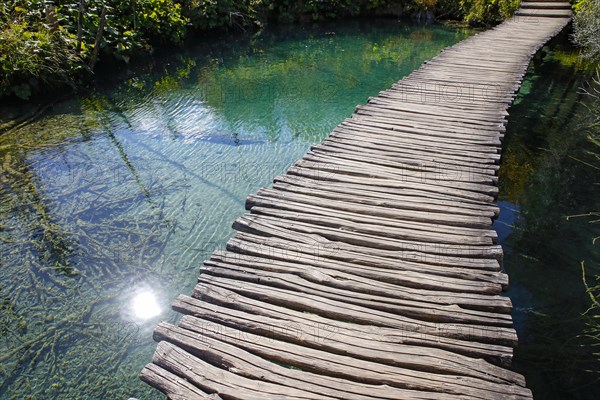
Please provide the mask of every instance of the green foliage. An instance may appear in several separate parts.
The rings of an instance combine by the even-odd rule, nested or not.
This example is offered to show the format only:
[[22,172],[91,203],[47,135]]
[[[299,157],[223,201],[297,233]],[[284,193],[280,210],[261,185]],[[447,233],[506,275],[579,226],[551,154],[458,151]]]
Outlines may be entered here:
[[[145,37],[156,40],[158,39],[173,43],[177,43],[183,40],[188,19],[182,15],[182,5],[174,0],[138,0],[138,5],[137,14],[139,17],[139,26],[137,27]],[[135,26],[129,25],[134,30]],[[118,0],[116,4],[122,4]]]
[[259,2],[263,11],[266,10],[267,19],[276,19],[283,22],[305,21],[309,20],[316,21],[356,15],[360,12],[362,2],[349,0],[310,0],[306,1],[298,0],[263,0]]
[[[590,308],[586,311],[585,315],[589,317],[588,329],[586,331],[586,335],[596,343],[600,343],[600,276],[594,276],[595,284],[590,285],[586,277],[585,264],[583,261],[581,264],[582,272],[582,279],[591,304]],[[600,360],[600,353],[595,353],[595,354]]]
[[[253,26],[261,27],[268,20],[276,20],[284,23],[314,21],[373,13],[390,13],[395,15],[426,12],[428,17],[442,15],[463,18],[474,24],[494,23],[509,15],[519,0],[251,0],[9,0],[0,2],[0,97],[13,94],[25,99],[38,89],[73,83],[96,62],[96,57],[105,61],[115,59],[127,62],[136,54],[151,51],[153,45],[177,44],[183,40],[190,26],[197,30],[220,29],[244,30]],[[103,33],[99,35],[100,17],[104,9],[106,16]],[[97,38],[99,48],[95,49]]]
[[70,82],[70,72],[73,64],[76,60],[72,47],[73,37],[61,29],[53,30],[46,25],[31,26],[24,20],[16,20],[4,24],[0,41],[0,96],[11,94],[23,99],[28,99],[32,91],[41,86],[56,86],[56,84],[65,84]]
[[[101,54],[108,54],[126,62],[137,52],[150,50],[153,43],[178,43],[183,40],[189,20],[183,14],[183,8],[179,0],[85,0],[81,11],[79,1],[14,0],[2,2],[0,11],[0,96],[14,94],[21,98],[27,98],[40,87],[44,88],[73,83],[89,62],[98,36]],[[107,12],[103,34],[99,36],[100,17],[103,9]],[[81,36],[78,32],[81,25]]]
[[594,0],[582,0],[575,4],[574,8],[576,12],[574,19],[574,34],[573,36],[575,43],[582,47],[584,57],[595,62],[600,61],[600,1]]
[[519,0],[460,0],[460,8],[464,16],[465,21],[470,24],[481,25],[487,25],[497,23],[510,17],[518,8],[519,4]]
[[[106,8],[106,23],[100,46],[104,51],[127,61],[130,56],[143,49],[149,49],[153,43],[178,43],[183,40],[189,20],[183,16],[181,4],[175,0],[85,0],[82,18],[83,35],[82,39],[83,58],[87,59],[92,52],[98,30],[102,8]],[[61,22],[71,33],[76,34],[79,16],[79,1],[61,1],[57,11],[62,18]]]
[[234,27],[243,30],[249,26],[255,24],[259,25],[259,19],[257,12],[263,3],[263,0],[187,0],[182,2],[183,12],[190,20],[193,27],[197,29],[212,29],[224,27]]

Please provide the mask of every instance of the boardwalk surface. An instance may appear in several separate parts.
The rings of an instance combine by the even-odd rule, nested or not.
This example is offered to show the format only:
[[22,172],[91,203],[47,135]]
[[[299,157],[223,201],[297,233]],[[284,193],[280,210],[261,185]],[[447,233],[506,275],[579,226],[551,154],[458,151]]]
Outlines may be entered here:
[[508,369],[517,337],[511,321],[511,300],[501,295],[509,280],[501,269],[502,250],[490,225],[499,211],[494,202],[501,145],[509,108],[533,54],[570,21],[561,2],[556,9],[537,1],[541,6],[522,9],[521,14],[492,30],[476,35],[446,50],[406,78],[359,108],[273,184],[247,199],[249,213],[235,221],[236,235],[228,242],[227,251],[214,253],[205,263],[192,296],[180,295],[172,307],[184,315],[177,326],[161,322],[153,336],[159,342],[153,360],[142,370],[141,379],[175,399],[481,399],[531,399],[524,377]]

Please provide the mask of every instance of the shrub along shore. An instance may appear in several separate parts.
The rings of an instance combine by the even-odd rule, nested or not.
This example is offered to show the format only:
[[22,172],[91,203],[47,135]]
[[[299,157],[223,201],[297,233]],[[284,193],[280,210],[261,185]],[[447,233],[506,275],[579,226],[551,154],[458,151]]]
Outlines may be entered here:
[[208,31],[225,30],[242,32],[261,29],[270,23],[302,23],[355,16],[380,15],[404,16],[430,20],[436,18],[459,20],[471,25],[491,25],[509,17],[518,6],[518,0],[275,0],[6,0],[0,3],[0,98],[18,98],[26,100],[33,96],[50,92],[72,91],[86,83],[99,63],[128,63],[132,57],[150,53],[155,49],[181,44],[187,38]]
[[[486,26],[498,23],[512,15],[519,5],[519,0],[70,0],[5,0],[0,3],[0,99],[15,98],[27,100],[36,95],[74,91],[88,82],[98,64],[127,63],[134,57],[150,53],[156,49],[182,44],[185,39],[209,31],[254,31],[262,29],[270,23],[302,23],[347,17],[371,15],[455,20],[473,26]],[[598,58],[598,28],[600,17],[600,0],[571,0],[577,13],[575,19],[575,41],[582,46],[589,58]]]

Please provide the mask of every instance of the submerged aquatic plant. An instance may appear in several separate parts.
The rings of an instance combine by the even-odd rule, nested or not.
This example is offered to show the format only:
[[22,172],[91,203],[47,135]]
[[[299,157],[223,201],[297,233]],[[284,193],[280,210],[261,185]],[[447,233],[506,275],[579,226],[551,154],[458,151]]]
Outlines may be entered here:
[[[588,141],[592,147],[588,151],[589,161],[576,160],[583,163],[590,168],[600,171],[600,66],[596,71],[596,75],[588,89],[584,92],[595,100],[590,107],[591,121],[588,126]],[[583,283],[590,300],[590,307],[584,314],[589,317],[588,327],[585,333],[587,337],[591,339],[593,348],[600,346],[600,276],[596,274],[593,278],[596,284],[589,284],[586,276],[585,261],[581,261],[581,266]],[[600,223],[600,210],[593,210],[582,216],[589,219],[589,224],[596,224]],[[600,242],[600,236],[596,236],[591,239],[593,246]],[[594,352],[595,355],[600,362],[600,352]],[[600,185],[600,182],[596,182],[595,185]],[[600,373],[600,369],[594,372]]]
[[[29,399],[44,398],[78,398],[83,393],[104,393],[106,397],[128,397],[134,389],[121,385],[114,375],[127,375],[127,381],[137,382],[138,365],[124,359],[139,350],[141,337],[138,326],[122,318],[122,305],[114,299],[128,291],[131,277],[160,276],[172,274],[152,267],[161,266],[164,248],[175,227],[160,211],[161,204],[153,204],[145,193],[157,195],[181,190],[180,182],[166,184],[157,180],[146,180],[142,185],[136,177],[138,160],[130,160],[125,152],[115,151],[119,165],[98,165],[82,151],[72,150],[67,158],[47,151],[69,139],[68,135],[87,135],[93,132],[80,132],[82,127],[61,115],[60,121],[50,118],[49,125],[61,127],[41,134],[34,129],[8,133],[0,138],[0,241],[0,258],[3,270],[0,281],[0,397]],[[106,109],[111,103],[101,99],[84,104],[83,114],[107,130]],[[89,365],[80,354],[95,353],[103,365]],[[106,145],[119,149],[117,138]],[[28,371],[36,371],[34,379]]]
[[[582,274],[582,279],[591,304],[589,308],[584,314],[586,316],[590,318],[585,331],[585,336],[592,341],[591,347],[596,348],[600,346],[600,276],[593,276],[595,283],[590,285],[586,276],[585,263],[583,260],[581,264]],[[600,361],[600,351],[594,351],[593,355]],[[600,369],[592,372],[600,373]]]

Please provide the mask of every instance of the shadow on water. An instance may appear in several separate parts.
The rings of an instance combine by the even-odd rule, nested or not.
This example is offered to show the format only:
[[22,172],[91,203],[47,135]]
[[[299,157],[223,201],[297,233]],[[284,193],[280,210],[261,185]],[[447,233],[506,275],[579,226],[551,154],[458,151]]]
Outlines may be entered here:
[[200,263],[215,250],[222,249],[231,232],[230,223],[242,213],[245,197],[270,182],[353,111],[355,105],[378,93],[448,46],[468,36],[469,32],[432,25],[426,27],[395,21],[374,19],[278,30],[231,40],[218,39],[189,44],[186,48],[144,60],[117,73],[99,74],[99,88],[78,97],[55,103],[43,113],[11,107],[0,110],[0,175],[0,399],[85,398],[104,399],[136,397],[142,399],[162,397],[138,380],[140,370],[153,354],[152,329],[160,319],[175,322],[168,306],[178,293],[191,293]]
[[510,116],[500,172],[500,217],[495,225],[505,252],[505,267],[511,279],[509,293],[514,305],[513,314],[520,341],[515,353],[514,367],[526,376],[528,384],[537,400],[596,399],[600,397],[600,366],[591,343],[584,334],[589,318],[583,315],[590,305],[582,280],[581,262],[585,260],[586,272],[591,276],[600,274],[600,253],[598,245],[593,245],[592,238],[599,236],[597,225],[592,224],[590,218],[567,218],[573,215],[585,214],[599,209],[600,177],[598,169],[589,167],[586,162],[592,160],[586,129],[590,114],[588,108],[594,100],[577,90],[590,80],[593,69],[577,60],[577,51],[570,46],[567,35],[556,39],[531,66]]

